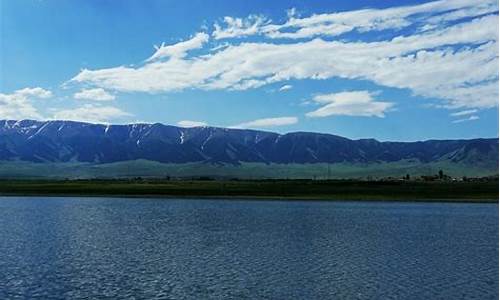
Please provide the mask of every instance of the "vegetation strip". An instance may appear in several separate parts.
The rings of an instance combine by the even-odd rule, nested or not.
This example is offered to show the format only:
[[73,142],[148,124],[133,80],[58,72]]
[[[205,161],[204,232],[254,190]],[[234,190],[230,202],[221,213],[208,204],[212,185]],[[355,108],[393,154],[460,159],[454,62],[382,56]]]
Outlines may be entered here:
[[172,197],[225,197],[301,199],[346,200],[435,201],[484,202],[498,202],[498,181],[480,182],[433,182],[377,181],[331,180],[267,180],[245,181],[238,180],[228,181],[201,180],[77,180],[55,181],[33,180],[0,180],[0,195],[42,195],[57,196],[70,195],[89,196]]

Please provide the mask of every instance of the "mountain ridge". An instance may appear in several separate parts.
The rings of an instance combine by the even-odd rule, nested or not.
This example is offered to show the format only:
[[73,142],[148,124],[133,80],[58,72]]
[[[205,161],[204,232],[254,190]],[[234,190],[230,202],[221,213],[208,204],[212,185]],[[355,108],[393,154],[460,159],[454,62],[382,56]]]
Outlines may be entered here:
[[499,137],[485,137],[463,138],[455,138],[457,139],[450,138],[444,139],[432,138],[420,140],[401,141],[385,140],[379,140],[375,138],[366,137],[362,138],[349,138],[336,134],[324,132],[306,131],[292,131],[284,133],[281,133],[268,130],[258,129],[232,127],[212,126],[207,125],[187,127],[179,126],[157,122],[151,123],[143,122],[120,124],[96,123],[82,121],[64,120],[44,120],[24,119],[20,120],[6,119],[0,119],[0,127],[5,126],[7,122],[12,125],[16,123],[29,122],[40,123],[57,122],[92,125],[108,127],[109,126],[132,126],[136,125],[145,126],[151,126],[156,125],[169,127],[173,127],[181,129],[202,128],[208,128],[237,131],[245,131],[275,134],[277,135],[298,134],[313,134],[335,136],[344,138],[353,141],[375,141],[381,143],[410,143],[434,141],[463,141],[487,139],[485,140],[499,139]]
[[58,120],[50,121],[20,120],[0,120],[0,160],[5,161],[54,162],[74,162],[107,163],[143,159],[165,163],[178,163],[201,162],[239,164],[240,162],[289,164],[334,163],[363,163],[394,162],[404,160],[416,160],[426,163],[446,160],[452,162],[473,164],[498,165],[498,138],[487,138],[447,140],[431,140],[408,142],[379,141],[375,139],[351,139],[331,134],[298,131],[282,134],[266,131],[205,126],[188,128],[158,123],[142,123],[118,125],[110,125]]

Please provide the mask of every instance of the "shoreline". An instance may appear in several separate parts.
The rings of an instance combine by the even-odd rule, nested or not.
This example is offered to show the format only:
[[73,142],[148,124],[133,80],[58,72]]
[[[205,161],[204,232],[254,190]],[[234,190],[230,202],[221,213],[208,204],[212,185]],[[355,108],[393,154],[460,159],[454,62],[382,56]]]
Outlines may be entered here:
[[312,196],[308,197],[302,196],[260,196],[238,195],[168,195],[146,194],[137,195],[119,194],[76,194],[72,193],[66,194],[57,194],[9,193],[0,193],[0,197],[26,197],[33,198],[37,197],[70,198],[104,198],[133,199],[142,198],[146,199],[183,200],[227,200],[270,201],[281,201],[285,202],[292,201],[331,202],[383,202],[406,203],[452,203],[475,204],[499,204],[499,199],[489,198],[479,198],[475,199],[467,198],[412,198],[366,197],[346,197],[342,198],[323,196]]
[[186,181],[138,180],[79,180],[57,181],[8,180],[0,182],[0,196],[26,196],[45,197],[55,196],[66,197],[105,197],[128,198],[159,198],[170,199],[174,198],[221,199],[275,200],[290,201],[364,201],[411,202],[499,203],[499,192],[498,181],[484,182],[408,182],[350,181],[296,181],[292,180],[270,181],[217,181],[195,180]]

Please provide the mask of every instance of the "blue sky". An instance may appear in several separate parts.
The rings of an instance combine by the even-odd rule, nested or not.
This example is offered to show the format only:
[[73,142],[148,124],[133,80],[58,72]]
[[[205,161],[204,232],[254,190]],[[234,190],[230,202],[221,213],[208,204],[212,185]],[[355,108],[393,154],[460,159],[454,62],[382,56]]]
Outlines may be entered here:
[[353,138],[373,137],[382,140],[410,140],[488,137],[498,137],[498,5],[496,1],[265,1],[141,1],[76,1],[21,0],[0,2],[1,25],[0,66],[0,119],[66,119],[109,123],[154,122],[186,126],[203,125],[261,129],[280,132],[301,131],[325,132]]

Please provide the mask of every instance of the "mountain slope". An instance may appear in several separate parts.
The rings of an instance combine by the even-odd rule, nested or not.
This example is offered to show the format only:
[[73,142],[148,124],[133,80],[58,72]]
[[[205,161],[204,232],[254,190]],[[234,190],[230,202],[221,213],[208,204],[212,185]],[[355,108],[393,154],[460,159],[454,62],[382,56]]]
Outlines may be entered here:
[[49,121],[43,122],[28,120],[17,121],[5,120],[0,122],[0,161],[19,161],[41,163],[82,163],[105,164],[137,160],[145,160],[170,164],[203,163],[228,164],[238,165],[242,163],[283,164],[376,164],[409,161],[419,164],[440,163],[444,162],[452,164],[468,165],[495,171],[498,164],[498,139],[448,140],[432,140],[420,142],[380,142],[373,139],[352,140],[335,135],[303,132],[280,134],[262,131],[208,127],[183,128],[159,124],[106,125],[67,121]]

